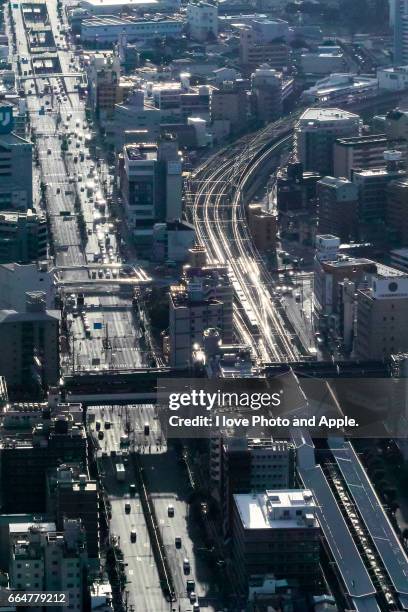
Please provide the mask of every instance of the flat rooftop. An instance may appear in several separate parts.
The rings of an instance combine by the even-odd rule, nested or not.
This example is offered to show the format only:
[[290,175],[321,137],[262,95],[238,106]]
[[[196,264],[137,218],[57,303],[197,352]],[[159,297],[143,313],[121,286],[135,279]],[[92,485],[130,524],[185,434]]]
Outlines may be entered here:
[[150,146],[143,145],[139,146],[135,145],[126,145],[125,148],[126,154],[130,162],[131,161],[137,161],[150,160],[154,161],[157,160],[157,145],[148,145]]
[[267,491],[263,494],[234,494],[234,500],[244,528],[249,529],[292,529],[309,527],[318,527],[318,523],[315,517],[316,507],[311,491],[307,489],[297,490],[275,490]]
[[360,117],[356,114],[337,108],[309,108],[300,116],[299,122],[303,123],[308,121],[312,122],[316,122],[337,121],[348,119],[353,119],[360,122]]

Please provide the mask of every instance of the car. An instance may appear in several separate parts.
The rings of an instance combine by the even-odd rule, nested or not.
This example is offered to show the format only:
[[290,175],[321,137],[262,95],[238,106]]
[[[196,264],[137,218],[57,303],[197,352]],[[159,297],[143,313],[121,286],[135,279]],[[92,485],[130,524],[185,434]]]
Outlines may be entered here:
[[98,438],[99,440],[103,440],[104,438],[104,433],[101,429],[98,433]]
[[195,603],[197,600],[197,596],[195,592],[193,590],[192,593],[191,591],[189,595],[190,601],[190,603]]
[[126,502],[125,505],[125,512],[126,514],[130,514],[131,510],[131,504],[128,502]]
[[52,151],[51,148],[48,148],[47,150],[47,154],[50,155],[51,155]]
[[186,587],[187,593],[193,592],[195,589],[195,581],[192,579],[188,579],[186,582]]
[[109,429],[111,428],[111,424],[109,420],[106,420],[104,424],[105,429]]
[[185,558],[184,557],[183,564],[183,570],[184,574],[189,574],[190,572],[190,563],[189,559]]
[[130,533],[130,541],[133,543],[135,543],[137,538],[137,535],[136,530],[132,529]]
[[200,606],[198,602],[195,602],[193,605],[193,612],[199,612],[200,610]]
[[61,193],[61,191],[60,187],[57,187],[56,189],[56,193],[59,194]]
[[134,483],[130,483],[132,484],[129,484],[129,491],[131,496],[135,496],[136,492],[136,485]]
[[172,505],[168,505],[167,511],[168,517],[174,517],[174,506]]
[[182,540],[181,537],[177,536],[175,538],[175,547],[178,549],[180,549],[182,544]]

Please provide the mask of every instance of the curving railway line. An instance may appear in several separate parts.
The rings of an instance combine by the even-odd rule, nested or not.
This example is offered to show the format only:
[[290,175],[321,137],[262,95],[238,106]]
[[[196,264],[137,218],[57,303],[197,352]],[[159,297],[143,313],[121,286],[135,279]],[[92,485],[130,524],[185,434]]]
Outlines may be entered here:
[[210,261],[228,265],[231,281],[234,287],[234,323],[237,339],[250,345],[259,361],[299,361],[299,352],[287,331],[269,290],[274,282],[254,245],[246,223],[245,198],[246,190],[262,167],[287,146],[291,139],[296,116],[276,122],[249,138],[244,136],[233,148],[223,149],[203,163],[190,178],[187,188],[187,217],[195,225],[198,241],[206,247]]

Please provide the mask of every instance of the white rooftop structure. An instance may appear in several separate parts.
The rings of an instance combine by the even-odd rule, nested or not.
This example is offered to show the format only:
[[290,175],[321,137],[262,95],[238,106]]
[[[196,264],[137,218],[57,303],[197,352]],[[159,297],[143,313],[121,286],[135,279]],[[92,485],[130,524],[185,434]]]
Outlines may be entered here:
[[244,528],[249,529],[292,529],[310,527],[318,527],[318,522],[316,518],[316,505],[311,491],[307,489],[292,490],[271,490],[261,494],[234,494],[234,500]]
[[359,123],[361,120],[357,114],[338,108],[309,108],[304,111],[299,120],[299,125],[302,127],[307,125],[314,126],[324,125],[329,123],[334,124],[332,123],[354,120]]
[[109,14],[121,12],[125,9],[133,8],[137,9],[150,8],[155,7],[160,8],[166,5],[175,9],[173,10],[178,10],[180,4],[179,0],[80,0],[79,7],[87,11],[92,14]]
[[341,97],[359,95],[369,92],[378,90],[378,80],[379,79],[355,74],[343,73],[333,73],[326,77],[317,81],[315,85],[306,90],[302,94],[302,99],[312,102],[326,102],[330,100],[334,100]]

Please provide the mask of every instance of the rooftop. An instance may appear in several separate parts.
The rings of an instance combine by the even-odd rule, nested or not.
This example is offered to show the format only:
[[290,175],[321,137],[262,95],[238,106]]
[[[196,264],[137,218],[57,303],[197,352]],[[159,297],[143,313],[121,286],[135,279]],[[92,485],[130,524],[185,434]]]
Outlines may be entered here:
[[318,523],[315,517],[316,507],[311,491],[307,489],[292,490],[271,490],[259,495],[247,494],[234,494],[234,500],[244,528],[249,529],[290,529],[310,527],[318,527]]
[[311,122],[316,122],[337,121],[349,119],[352,119],[359,122],[360,118],[359,115],[337,108],[307,108],[301,116],[299,120],[300,123]]
[[154,144],[148,144],[150,145],[143,144],[139,145],[131,144],[124,147],[127,157],[131,161],[137,161],[150,160],[154,161],[157,160],[157,146]]

